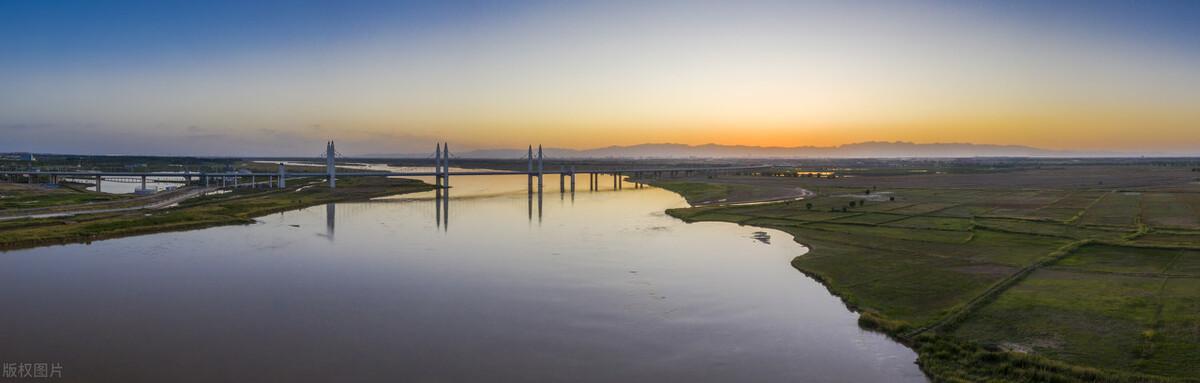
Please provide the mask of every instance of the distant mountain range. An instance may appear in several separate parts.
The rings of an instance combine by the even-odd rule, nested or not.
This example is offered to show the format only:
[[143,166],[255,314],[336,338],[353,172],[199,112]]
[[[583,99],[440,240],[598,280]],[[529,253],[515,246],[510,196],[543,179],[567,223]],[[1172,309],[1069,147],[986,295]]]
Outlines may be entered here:
[[[907,142],[864,142],[837,146],[822,147],[814,146],[788,147],[773,147],[711,144],[699,145],[671,144],[643,144],[628,146],[613,146],[583,150],[552,148],[543,149],[547,157],[564,158],[877,158],[932,157],[1062,157],[1120,155],[1116,153],[1102,153],[1049,150],[1025,146],[958,143],[936,143],[922,144]],[[455,153],[459,158],[494,158],[499,159],[520,158],[526,155],[527,149],[494,149],[474,150]],[[400,158],[429,156],[424,154],[372,154],[365,157],[389,157]]]

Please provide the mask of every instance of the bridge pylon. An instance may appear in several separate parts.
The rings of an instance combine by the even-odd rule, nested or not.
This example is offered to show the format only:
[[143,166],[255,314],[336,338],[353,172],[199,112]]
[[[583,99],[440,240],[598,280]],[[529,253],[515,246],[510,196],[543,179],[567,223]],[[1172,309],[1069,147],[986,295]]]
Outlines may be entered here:
[[435,185],[438,189],[442,187],[442,181],[441,170],[442,166],[441,151],[441,142],[435,144],[435,154],[434,158],[435,160],[434,169]]
[[447,188],[450,186],[449,182],[449,178],[450,174],[449,165],[450,153],[448,147],[448,143],[443,143],[442,148],[443,152],[442,156],[442,161],[441,170],[443,177],[443,186]]
[[336,152],[333,140],[327,143],[326,156],[326,168],[329,187],[332,189],[336,188],[336,165],[335,167]]
[[526,174],[528,180],[528,184],[527,189],[532,196],[533,190],[533,145],[529,145],[529,151],[526,157],[529,161],[529,168]]

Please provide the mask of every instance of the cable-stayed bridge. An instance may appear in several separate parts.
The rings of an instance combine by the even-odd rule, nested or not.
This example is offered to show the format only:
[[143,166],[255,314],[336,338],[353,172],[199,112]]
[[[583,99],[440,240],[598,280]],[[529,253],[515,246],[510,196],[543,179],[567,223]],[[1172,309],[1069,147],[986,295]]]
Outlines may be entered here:
[[545,156],[539,144],[535,155],[533,145],[529,146],[527,156],[528,165],[525,171],[497,170],[480,171],[462,170],[451,171],[451,156],[448,144],[438,143],[433,158],[433,171],[396,172],[392,171],[339,171],[337,163],[340,158],[333,141],[329,141],[324,154],[316,159],[325,161],[325,170],[320,172],[289,172],[283,163],[279,163],[277,172],[228,171],[218,172],[194,172],[190,171],[168,172],[45,171],[33,169],[0,171],[0,176],[10,181],[31,183],[42,182],[56,183],[64,181],[94,180],[98,189],[102,181],[141,182],[143,190],[149,178],[159,182],[173,181],[208,187],[256,187],[285,188],[288,179],[324,177],[330,188],[336,188],[336,180],[340,177],[434,177],[436,186],[443,188],[449,187],[452,177],[471,176],[526,175],[529,193],[541,192],[545,175],[558,175],[560,191],[575,191],[577,175],[588,175],[588,190],[599,190],[601,176],[612,175],[614,190],[622,187],[620,179],[626,176],[637,177],[690,176],[699,174],[708,175],[743,172],[768,169],[771,165],[708,167],[637,167],[576,170],[574,166],[561,166],[557,169],[545,169]]

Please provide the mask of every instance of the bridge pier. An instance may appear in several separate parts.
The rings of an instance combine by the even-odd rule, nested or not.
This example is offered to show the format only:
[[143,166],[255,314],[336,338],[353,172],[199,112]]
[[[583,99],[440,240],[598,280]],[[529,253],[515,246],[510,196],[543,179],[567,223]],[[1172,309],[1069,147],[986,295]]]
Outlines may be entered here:
[[141,188],[142,190],[146,190],[147,186],[146,184],[147,178],[146,176],[141,176]]
[[527,155],[528,160],[527,179],[527,190],[530,195],[533,191],[533,158],[532,145],[529,145]]
[[102,176],[96,176],[96,191],[98,192],[102,192],[101,188],[102,180]]
[[573,195],[575,192],[575,167],[571,165],[570,172],[570,190]]
[[559,179],[559,184],[560,194],[566,193],[565,192],[565,186],[566,170],[565,166],[560,166]]
[[286,170],[284,165],[282,162],[278,164],[278,175],[277,180],[278,184],[277,187],[281,189],[286,188],[286,179],[285,174]]

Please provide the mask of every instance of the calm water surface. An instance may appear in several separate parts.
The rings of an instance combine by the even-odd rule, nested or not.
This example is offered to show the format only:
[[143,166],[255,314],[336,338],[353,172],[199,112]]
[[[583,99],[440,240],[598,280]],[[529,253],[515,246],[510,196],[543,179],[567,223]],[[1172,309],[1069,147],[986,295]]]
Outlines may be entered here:
[[[855,315],[823,287],[792,268],[789,261],[807,250],[781,232],[717,223],[686,224],[663,214],[663,209],[686,206],[678,195],[652,188],[588,192],[586,177],[578,178],[575,197],[558,193],[556,177],[548,177],[540,210],[537,198],[527,198],[522,175],[454,178],[453,198],[445,205],[427,194],[314,207],[260,218],[255,224],[0,253],[0,362],[60,363],[65,380],[112,381],[535,381],[864,382],[926,381],[913,363],[916,354],[880,335],[858,329]],[[610,177],[600,184],[610,190]]]

